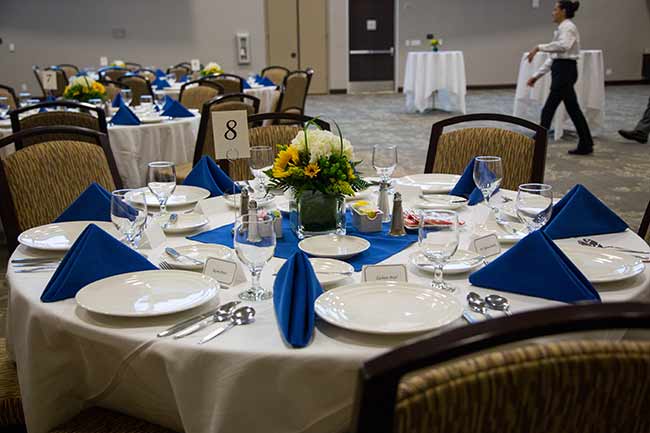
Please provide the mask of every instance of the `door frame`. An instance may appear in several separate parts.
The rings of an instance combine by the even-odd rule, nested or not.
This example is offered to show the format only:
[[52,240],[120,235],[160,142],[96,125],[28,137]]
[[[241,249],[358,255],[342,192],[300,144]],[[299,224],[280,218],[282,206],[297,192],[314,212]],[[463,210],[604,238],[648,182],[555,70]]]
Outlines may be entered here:
[[[400,53],[399,34],[399,20],[400,0],[393,0],[394,2],[394,60],[394,92],[399,92],[399,57]],[[350,93],[350,80],[349,49],[350,51],[349,42],[350,38],[349,29],[349,0],[345,0],[345,12],[346,46],[346,59],[345,63],[346,69],[346,80],[347,84],[345,92]]]

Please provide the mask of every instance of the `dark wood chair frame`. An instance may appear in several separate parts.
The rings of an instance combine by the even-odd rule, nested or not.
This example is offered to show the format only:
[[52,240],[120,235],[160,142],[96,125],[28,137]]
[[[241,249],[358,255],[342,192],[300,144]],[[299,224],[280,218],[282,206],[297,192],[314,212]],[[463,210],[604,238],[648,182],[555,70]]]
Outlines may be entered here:
[[19,106],[19,100],[16,94],[14,89],[11,87],[6,85],[0,84],[0,88],[6,90],[12,97],[17,109]]
[[291,76],[301,74],[307,74],[307,81],[306,90],[300,107],[289,107],[285,109],[292,108],[296,108],[300,110],[300,114],[304,114],[304,108],[306,101],[307,95],[309,91],[311,81],[314,71],[312,68],[308,68],[305,70],[296,70],[288,73],[285,77],[282,84],[280,96],[277,103],[276,108],[276,112],[284,112],[281,109],[285,94],[287,81]]
[[136,71],[142,69],[143,67],[141,64],[133,62],[125,62],[125,68],[131,70]]
[[289,122],[283,122],[282,125],[287,125],[298,124],[303,125],[308,122],[312,121],[317,126],[324,130],[330,131],[330,124],[327,122],[321,119],[309,116],[292,113],[277,113],[273,112],[271,113],[262,113],[254,115],[248,117],[249,126],[254,127],[258,127],[263,126],[264,121],[270,120],[274,123],[281,120]]
[[[66,134],[83,135],[93,140],[95,144],[101,147],[106,158],[116,189],[122,189],[123,185],[116,165],[107,134],[85,128],[66,126],[58,126],[54,127],[39,127],[26,129],[16,133],[0,139],[0,149],[11,144],[15,144],[23,139],[35,136],[50,134]],[[3,163],[0,159],[0,198],[3,204],[0,208],[0,217],[2,220],[10,252],[14,250],[18,244],[17,239],[19,234],[17,217],[15,207],[11,195]],[[17,147],[16,151],[20,151]]]
[[360,370],[356,399],[355,417],[352,432],[361,433],[392,433],[398,384],[404,375],[417,370],[438,365],[453,360],[504,345],[530,339],[553,335],[609,329],[625,329],[629,328],[650,329],[650,309],[646,303],[605,303],[564,306],[533,311],[456,328],[437,336],[419,339],[365,362]]
[[55,65],[59,68],[65,67],[69,67],[75,69],[77,74],[81,70],[75,65],[71,64],[67,64],[63,63],[65,64],[61,64]]
[[478,113],[453,117],[434,123],[432,127],[427,155],[425,164],[424,173],[431,173],[434,166],[439,141],[445,127],[469,122],[480,121],[492,121],[516,125],[530,130],[534,132],[534,139],[533,164],[530,182],[538,183],[542,183],[544,179],[545,166],[548,140],[547,139],[548,131],[542,126],[520,118],[501,114],[491,113]]
[[[264,75],[265,71],[273,69],[280,69],[286,72],[286,76],[287,75],[291,72],[288,68],[282,66],[276,65],[274,66],[268,66],[262,69],[261,74],[262,78]],[[280,85],[276,87],[280,87],[282,85]]]
[[219,95],[224,95],[224,89],[222,85],[217,82],[203,78],[189,81],[182,84],[178,98],[179,102],[182,98],[182,96],[186,87],[197,84],[200,86],[207,86],[219,91]]
[[98,80],[101,84],[106,85],[112,85],[120,88],[121,89],[129,89],[129,87],[128,86],[117,81],[112,80],[106,77],[103,77]]
[[150,82],[145,78],[141,76],[133,74],[128,74],[118,78],[118,82],[130,88],[127,84],[123,83],[123,80],[128,79],[134,79],[141,80],[145,83],[149,93],[147,93],[153,97],[151,98],[155,100],[155,94],[152,87],[151,82]]
[[[59,101],[43,102],[25,107],[19,108],[10,112],[11,123],[13,135],[25,130],[21,125],[20,115],[26,111],[39,110],[42,108],[47,108],[62,107],[76,109],[85,113],[93,114],[97,117],[99,132],[104,134],[108,134],[107,124],[105,112],[104,110],[93,105],[84,103],[79,103],[63,100],[57,100]],[[15,142],[16,150],[24,148],[22,139],[16,138]],[[39,127],[30,129],[48,128],[46,127]],[[85,129],[87,128],[76,127],[81,129]]]
[[102,81],[102,80],[115,81],[108,78],[106,77],[105,72],[109,70],[122,70],[126,73],[132,72],[127,68],[125,67],[112,66],[107,66],[99,69],[98,72],[99,80]]
[[638,233],[640,237],[645,239],[646,236],[650,227],[650,202],[649,202],[646,209],[640,225]]
[[148,72],[156,76],[156,72],[154,69],[148,68],[141,68],[134,71],[132,72],[137,75],[141,73],[142,72]]
[[243,93],[244,89],[244,85],[245,79],[239,75],[226,73],[220,73],[222,74],[214,75],[209,75],[205,77],[202,77],[202,79],[209,79],[212,81],[216,81],[218,84],[218,79],[223,78],[228,79],[232,81],[239,81],[240,85],[239,89],[239,93]]

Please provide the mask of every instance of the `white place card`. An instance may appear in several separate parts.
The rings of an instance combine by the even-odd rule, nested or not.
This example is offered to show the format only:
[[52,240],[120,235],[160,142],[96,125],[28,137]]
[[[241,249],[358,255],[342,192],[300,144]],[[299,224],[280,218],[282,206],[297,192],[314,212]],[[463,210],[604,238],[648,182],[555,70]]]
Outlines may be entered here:
[[201,70],[200,61],[199,59],[192,59],[190,62],[191,66],[191,70],[194,72],[200,71]]
[[57,90],[57,72],[53,70],[42,71],[42,82],[44,90]]
[[362,278],[364,282],[383,281],[390,281],[407,282],[407,269],[405,265],[401,264],[397,264],[393,265],[372,265],[364,266],[362,270]]
[[212,119],[213,136],[215,149],[215,158],[232,160],[237,159],[250,158],[250,149],[247,119],[248,115],[246,110],[236,110],[234,111],[216,111],[211,113]]
[[202,273],[215,279],[224,286],[231,287],[243,283],[247,281],[242,268],[238,262],[217,258],[211,257],[207,259]]
[[471,241],[470,245],[470,249],[480,255],[480,256],[487,257],[498,255],[501,251],[500,245],[496,234],[490,233],[491,234],[482,235],[475,238]]
[[108,66],[108,58],[105,56],[101,56],[100,59],[100,66],[105,67],[103,66]]
[[141,241],[140,242],[140,247],[147,249],[153,249],[161,245],[166,242],[166,236],[163,230],[158,222],[152,220],[147,222],[146,228],[143,232]]

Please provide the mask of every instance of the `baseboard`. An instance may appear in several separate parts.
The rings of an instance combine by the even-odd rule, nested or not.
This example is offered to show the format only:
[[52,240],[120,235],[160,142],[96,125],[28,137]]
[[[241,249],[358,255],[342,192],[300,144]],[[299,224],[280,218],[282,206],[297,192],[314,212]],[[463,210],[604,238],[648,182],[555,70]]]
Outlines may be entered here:
[[331,94],[347,94],[347,89],[330,89],[329,92]]
[[639,80],[617,80],[605,81],[605,85],[608,86],[615,86],[636,85],[646,85],[650,84],[650,79],[643,79]]
[[480,85],[468,85],[467,88],[469,90],[486,90],[507,89],[514,89],[516,88],[516,84],[482,84]]

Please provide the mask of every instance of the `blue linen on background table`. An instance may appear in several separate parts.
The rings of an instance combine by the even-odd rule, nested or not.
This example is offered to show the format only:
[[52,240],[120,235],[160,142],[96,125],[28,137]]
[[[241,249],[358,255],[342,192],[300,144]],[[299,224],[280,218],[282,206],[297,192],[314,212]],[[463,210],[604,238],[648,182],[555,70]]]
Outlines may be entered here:
[[[350,216],[349,211],[346,215],[348,223],[346,229],[348,235],[360,237],[369,241],[371,245],[369,249],[345,261],[351,264],[356,271],[360,271],[364,265],[370,265],[378,263],[407,248],[418,239],[417,233],[409,233],[401,237],[392,237],[388,235],[390,228],[390,223],[383,224],[382,232],[370,233],[361,233],[350,224]],[[288,259],[298,248],[298,239],[292,229],[288,215],[283,215],[282,224],[283,237],[277,240],[274,257]],[[220,244],[233,248],[232,229],[234,224],[229,224],[188,238],[188,239],[204,243]]]
[[168,116],[173,118],[186,117],[194,117],[194,114],[192,113],[179,102],[173,99],[169,98],[165,103],[165,105],[161,114],[163,116]]
[[255,75],[255,79],[257,83],[263,86],[277,86],[269,78],[258,75]]
[[622,232],[627,229],[628,225],[585,187],[578,183],[554,206],[551,217],[543,229],[548,236],[554,239]]
[[75,297],[78,291],[87,285],[95,281],[115,275],[132,272],[152,270],[158,269],[143,256],[118,240],[94,224],[90,224],[84,230],[64,257],[50,280],[41,296],[41,302],[54,302]]
[[119,111],[112,117],[110,122],[115,125],[126,125],[131,126],[140,125],[141,123],[139,119],[131,109],[121,100]]
[[117,108],[120,107],[121,104],[123,104],[123,99],[121,93],[118,93],[113,100],[111,105],[112,105],[113,108]]
[[521,240],[513,247],[485,267],[471,274],[469,278],[470,283],[475,286],[569,303],[584,301],[601,301],[599,294],[587,279],[570,260],[543,231],[539,230],[532,233]]
[[222,196],[225,193],[232,194],[241,193],[240,188],[233,181],[218,165],[211,157],[204,155],[184,180],[183,185],[195,186],[207,189],[210,193],[210,197]]
[[155,71],[155,76],[158,78],[166,78],[166,73],[159,68],[158,67]]
[[181,76],[179,80],[177,81],[180,83],[184,83],[188,81],[189,80],[189,76],[187,74],[182,76]]
[[315,316],[314,301],[324,292],[321,285],[306,254],[301,251],[296,251],[281,267],[274,282],[273,295],[274,306],[279,327],[284,338],[291,346],[298,348],[307,346],[311,341],[315,324]]
[[55,223],[71,221],[111,221],[110,206],[111,208],[111,193],[95,182],[88,187],[65,209],[61,215],[54,220]]
[[157,90],[160,90],[171,87],[169,83],[165,78],[161,77],[157,77],[152,83],[152,86],[155,86]]
[[[468,205],[472,206],[482,202],[484,199],[483,193],[481,191],[476,185],[473,178],[473,174],[475,161],[474,157],[466,167],[457,183],[449,193],[451,195],[459,196],[468,199]],[[493,194],[499,189],[497,188]]]

